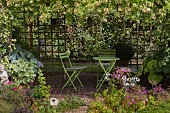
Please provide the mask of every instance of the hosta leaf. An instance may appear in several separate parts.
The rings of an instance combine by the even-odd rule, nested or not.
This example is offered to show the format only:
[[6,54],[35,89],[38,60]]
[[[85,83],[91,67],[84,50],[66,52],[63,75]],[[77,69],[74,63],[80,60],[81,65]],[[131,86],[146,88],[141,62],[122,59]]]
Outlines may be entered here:
[[152,84],[157,84],[162,80],[163,76],[160,74],[156,73],[153,71],[152,70],[148,76],[148,81]]
[[34,55],[32,53],[28,53],[27,57],[30,58],[34,58]]
[[151,69],[152,67],[153,69],[154,65],[155,67],[158,62],[158,60],[152,60],[148,62],[147,67]]
[[25,60],[25,56],[23,52],[21,51],[19,52],[21,56],[21,58],[24,58]]
[[153,69],[157,63],[159,61],[155,60],[152,60],[148,62],[147,65],[144,69],[144,73],[146,73]]

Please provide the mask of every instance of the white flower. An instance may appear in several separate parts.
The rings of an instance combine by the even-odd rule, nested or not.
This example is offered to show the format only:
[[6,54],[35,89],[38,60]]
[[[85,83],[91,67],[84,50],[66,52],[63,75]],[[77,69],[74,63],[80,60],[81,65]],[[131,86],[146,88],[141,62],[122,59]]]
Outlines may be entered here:
[[129,85],[130,87],[130,84],[126,82],[125,84],[124,82],[124,86],[128,87]]
[[147,8],[148,13],[150,11],[152,10],[149,8]]
[[135,84],[133,83],[131,83],[131,86],[135,86]]
[[127,81],[131,81],[131,79],[129,78],[127,78]]
[[50,98],[50,105],[53,106],[57,106],[59,102],[59,100],[55,98]]
[[112,75],[108,72],[107,71],[106,76],[110,76]]
[[131,81],[135,81],[135,77],[129,78],[131,79]]
[[122,76],[122,80],[125,81],[126,81],[127,77],[126,79],[126,76]]
[[104,79],[106,80],[110,80],[111,79],[107,76],[106,75]]
[[140,82],[140,79],[138,78],[136,78],[136,82]]

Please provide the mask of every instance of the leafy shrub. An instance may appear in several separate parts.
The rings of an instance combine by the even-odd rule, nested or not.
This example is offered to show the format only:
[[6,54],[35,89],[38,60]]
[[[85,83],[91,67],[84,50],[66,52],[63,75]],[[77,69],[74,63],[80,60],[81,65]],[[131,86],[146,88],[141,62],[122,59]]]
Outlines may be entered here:
[[72,96],[67,96],[63,99],[65,100],[61,100],[58,105],[59,106],[51,106],[49,100],[47,98],[39,99],[35,99],[32,106],[32,110],[37,113],[62,113],[68,110],[71,110],[79,107],[80,106],[86,105],[85,102],[78,97],[77,96],[71,97]]
[[6,61],[6,64],[8,68],[8,71],[12,79],[19,84],[25,84],[29,82],[33,82],[35,78],[39,67],[42,66],[43,66],[35,57],[32,53],[24,49],[22,49],[20,45],[17,45],[15,50],[10,54],[9,58],[7,57],[5,57]]
[[166,78],[164,79],[170,78],[170,69],[169,71],[170,67],[170,60],[167,59],[165,63],[164,58],[165,56],[164,51],[164,50],[159,50],[159,51],[151,53],[144,61],[144,62],[141,68],[140,69],[140,73],[138,74],[142,75],[143,74],[148,75],[148,79],[151,84],[157,84],[161,82],[164,76]]
[[136,113],[169,113],[170,111],[170,101],[169,100],[167,101],[159,102],[161,101],[154,103],[149,103],[148,107],[145,109],[140,110]]
[[39,85],[35,86],[34,87],[32,91],[32,93],[31,97],[34,98],[49,98],[50,94],[50,88],[52,88],[48,85],[46,83],[45,77],[44,77],[41,69],[38,69],[38,79]]
[[78,97],[76,96],[70,97],[72,96],[65,96],[65,99],[62,101],[60,101],[58,106],[57,107],[57,112],[63,112],[69,110],[75,109],[79,107],[79,106],[83,106],[87,104],[86,103]]
[[[26,90],[21,87],[20,88],[17,84],[10,82],[9,81],[8,85],[2,86],[0,89],[0,96],[1,106],[2,104],[0,111],[2,111],[2,113],[6,113],[13,112],[11,111],[21,108],[19,107],[24,107],[24,108],[28,107],[29,103],[27,100],[27,96],[28,98],[26,91]],[[8,112],[5,111],[8,110]]]
[[[168,92],[161,88],[161,86],[154,86],[152,90],[148,90],[144,87],[139,86],[139,85],[134,87],[128,88],[122,88],[118,90],[116,88],[114,84],[112,88],[110,91],[108,89],[104,90],[102,94],[97,94],[95,102],[92,102],[89,108],[89,113],[130,113],[134,112],[138,113],[138,111],[143,113],[144,111],[147,113],[151,113],[146,111],[156,111],[153,109],[157,107],[159,109],[158,111],[162,113],[169,112],[170,99],[169,92]],[[168,104],[166,105],[162,105],[166,103]],[[158,112],[154,112],[152,113],[156,113]],[[166,109],[163,109],[164,108]]]

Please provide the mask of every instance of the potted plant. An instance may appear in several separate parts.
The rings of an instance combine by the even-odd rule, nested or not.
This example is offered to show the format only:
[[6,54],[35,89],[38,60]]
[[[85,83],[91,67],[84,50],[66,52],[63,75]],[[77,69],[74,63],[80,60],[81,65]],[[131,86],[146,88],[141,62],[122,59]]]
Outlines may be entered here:
[[116,57],[119,57],[120,59],[121,60],[117,61],[116,65],[117,63],[117,66],[126,66],[127,68],[130,58],[131,60],[134,55],[134,51],[132,45],[130,43],[122,42],[117,42],[114,46],[114,47],[116,51]]

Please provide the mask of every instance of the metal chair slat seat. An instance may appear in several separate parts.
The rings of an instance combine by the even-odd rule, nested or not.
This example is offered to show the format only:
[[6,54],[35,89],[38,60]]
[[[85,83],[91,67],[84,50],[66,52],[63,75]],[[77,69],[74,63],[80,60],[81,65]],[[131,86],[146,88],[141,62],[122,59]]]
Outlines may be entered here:
[[[89,66],[73,66],[69,57],[69,53],[67,52],[63,53],[59,53],[59,57],[61,61],[64,71],[66,74],[68,78],[67,82],[65,83],[62,89],[64,89],[67,85],[71,84],[77,92],[77,89],[74,84],[74,81],[77,79],[82,87],[83,87],[83,85],[79,78],[80,77],[78,77],[82,70],[88,67]],[[68,65],[70,66],[66,66],[66,65],[63,60],[68,60]],[[68,73],[71,72],[73,73]]]

